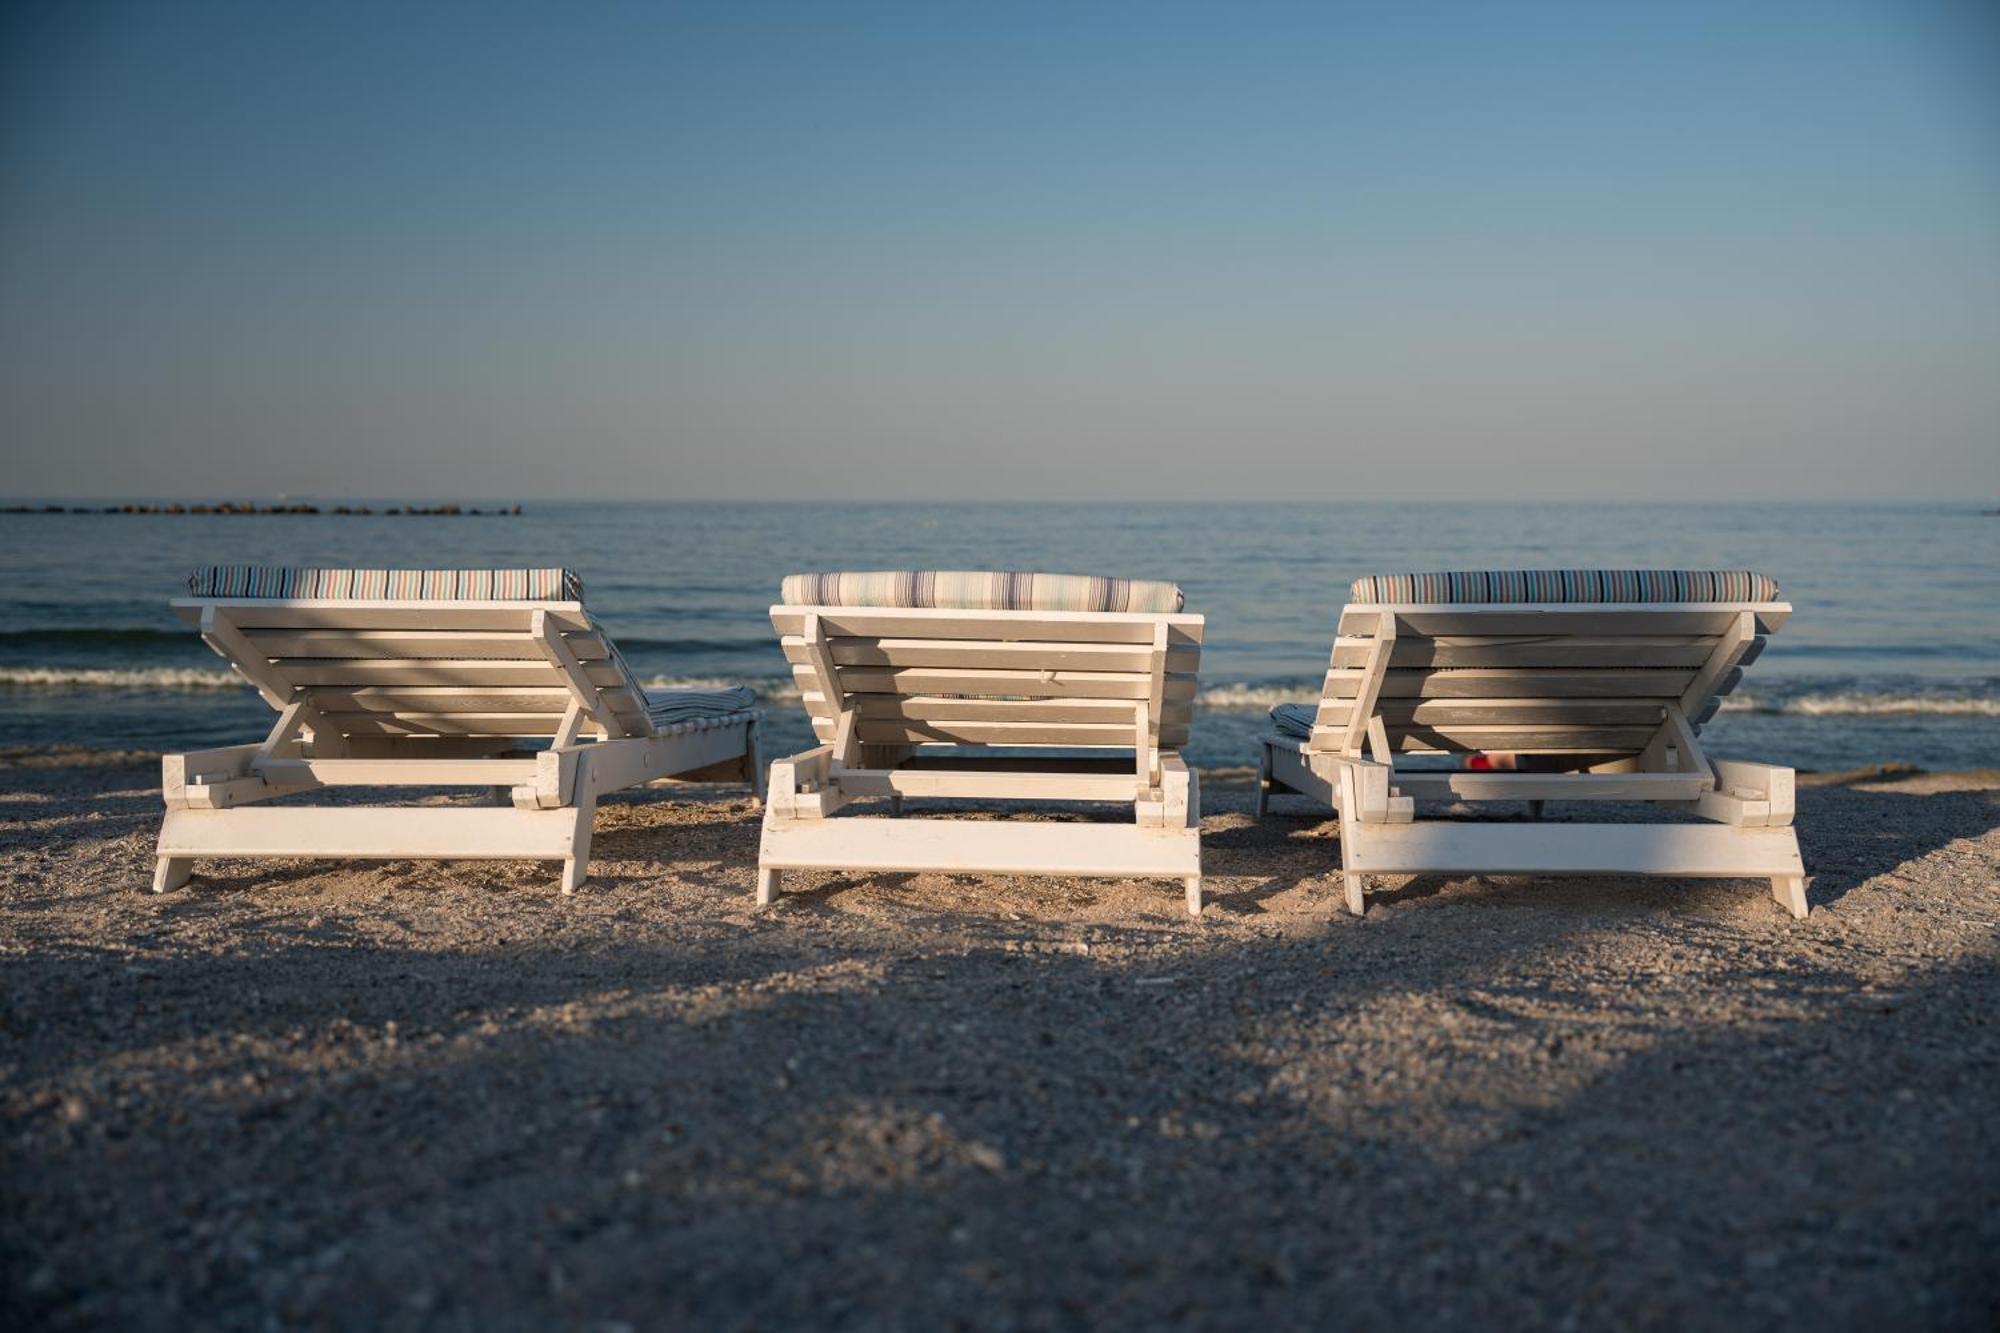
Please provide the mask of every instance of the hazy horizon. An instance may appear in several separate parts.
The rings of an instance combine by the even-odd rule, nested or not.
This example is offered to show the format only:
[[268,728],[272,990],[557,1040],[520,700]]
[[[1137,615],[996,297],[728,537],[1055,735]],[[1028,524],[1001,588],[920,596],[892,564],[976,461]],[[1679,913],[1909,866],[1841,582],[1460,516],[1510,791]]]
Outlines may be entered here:
[[810,500],[1872,499],[1990,504],[2000,493],[2000,16],[1973,0],[1778,0],[1766,5],[1019,6],[989,11],[921,6],[260,5],[11,7],[0,25],[0,491],[15,500]]

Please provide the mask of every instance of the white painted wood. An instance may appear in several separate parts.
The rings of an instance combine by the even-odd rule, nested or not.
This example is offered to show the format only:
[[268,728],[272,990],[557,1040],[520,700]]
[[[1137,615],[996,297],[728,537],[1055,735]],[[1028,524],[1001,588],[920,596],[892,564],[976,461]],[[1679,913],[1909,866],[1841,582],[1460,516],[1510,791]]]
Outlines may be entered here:
[[1172,644],[1201,643],[1204,630],[1203,617],[1189,613],[1059,611],[961,611],[924,608],[863,608],[780,605],[771,607],[771,619],[780,636],[800,636],[806,615],[818,615],[828,635],[837,638],[960,638],[1000,640],[1152,644],[1155,623],[1167,623]]
[[1262,746],[1274,782],[1278,787],[1308,796],[1331,808],[1338,808],[1337,766],[1333,755],[1323,752],[1302,752],[1290,738],[1267,738]]
[[1763,878],[1804,874],[1796,838],[1790,829],[1742,828],[1711,824],[1509,824],[1445,821],[1424,821],[1400,825],[1343,824],[1343,869],[1361,873],[1417,873],[1638,874],[1677,877]]
[[[1199,616],[1095,613],[1036,613],[779,606],[771,614],[822,748],[772,765],[759,882],[760,903],[776,892],[775,871],[825,861],[785,861],[786,848],[811,847],[849,869],[906,869],[917,841],[964,836],[959,853],[929,852],[952,867],[1001,873],[1054,847],[1082,868],[1040,862],[1014,873],[1155,873],[1199,881],[1198,848],[1190,865],[1173,859],[1164,870],[1105,869],[1070,845],[1122,848],[1134,838],[1198,838],[1198,790],[1171,747],[1184,741],[1195,691],[1202,622]],[[1044,801],[1087,800],[1130,804],[1132,825],[1032,825],[902,818],[903,800],[927,797]],[[1133,757],[1122,774],[1074,759],[1035,757],[1008,767],[922,764],[919,747],[945,745],[1002,756],[1032,747],[1127,752]],[[852,800],[888,800],[895,815],[827,818]],[[1012,859],[982,848],[995,841],[1020,844]]]
[[[1298,790],[1332,806],[1341,819],[1343,881],[1350,911],[1361,911],[1369,873],[1621,873],[1768,878],[1781,904],[1803,911],[1802,865],[1791,829],[1792,778],[1789,770],[1706,759],[1696,730],[1791,612],[1786,604],[1715,604],[1349,606],[1344,610],[1310,741],[1266,737],[1259,764],[1271,788]],[[1717,822],[1699,825],[1512,825],[1408,820],[1418,798],[1461,801],[1526,800],[1536,815],[1545,800],[1642,801],[1668,805]],[[1357,755],[1363,737],[1376,758],[1420,752],[1576,755],[1586,773],[1441,772],[1363,766],[1342,758],[1330,772],[1327,752]]]
[[[377,628],[359,629],[276,629],[245,630],[246,637],[262,655],[275,659],[299,658],[318,659],[360,658],[365,659],[502,659],[538,663],[545,660],[533,636],[523,632]],[[571,632],[564,636],[570,655],[583,662],[602,661],[609,656],[605,641],[597,634]]]
[[[835,667],[967,667],[1142,672],[1151,670],[1152,646],[1088,642],[894,638],[844,638],[830,641],[830,651]],[[787,660],[795,664],[816,666],[805,635],[784,636],[780,641]],[[1167,655],[1168,670],[1182,673],[1197,670],[1199,653],[1194,645],[1174,647]],[[1168,628],[1162,623],[1155,630],[1164,635]]]
[[[163,824],[155,880],[184,882],[188,862],[200,855],[319,855],[562,859],[566,892],[587,880],[591,815],[597,798],[607,792],[721,767],[738,769],[756,786],[751,719],[694,719],[657,729],[645,713],[644,696],[578,603],[236,599],[183,599],[174,607],[281,711],[264,744],[166,757],[162,765]],[[311,807],[244,809],[240,807],[323,786],[439,787],[493,787],[508,793],[513,808]],[[516,747],[544,736],[555,743],[530,756]],[[611,740],[579,741],[585,723]]]
[[572,809],[527,812],[486,807],[367,807],[250,808],[221,811],[169,810],[163,822],[157,855],[172,857],[237,856],[246,857],[294,856],[372,859],[569,859],[577,813]]
[[189,857],[159,856],[156,860],[156,867],[152,887],[154,893],[164,893],[183,886],[189,881],[192,873],[193,859]]
[[301,783],[305,786],[510,786],[534,779],[537,765],[535,759],[339,759],[295,758],[270,760],[257,765],[257,774],[268,781]]
[[1199,841],[1195,830],[1144,829],[1135,825],[859,816],[838,819],[789,821],[767,815],[759,868],[849,870],[1176,879],[1199,875]]
[[1419,799],[1474,801],[1536,801],[1675,802],[1696,800],[1706,789],[1708,780],[1699,774],[1637,773],[1624,775],[1576,774],[1546,774],[1475,771],[1426,772],[1398,770],[1393,781],[1399,789]]
[[1771,878],[1772,897],[1796,919],[1805,919],[1809,912],[1805,878],[1800,875],[1784,875]]

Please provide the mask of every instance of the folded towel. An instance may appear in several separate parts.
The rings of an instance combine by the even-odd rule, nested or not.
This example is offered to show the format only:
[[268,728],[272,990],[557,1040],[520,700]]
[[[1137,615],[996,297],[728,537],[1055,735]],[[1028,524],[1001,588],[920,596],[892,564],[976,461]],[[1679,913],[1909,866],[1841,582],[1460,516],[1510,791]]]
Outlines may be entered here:
[[1279,733],[1309,740],[1317,712],[1317,704],[1295,703],[1281,703],[1269,709],[1269,715]]
[[648,691],[646,695],[648,714],[656,725],[666,725],[700,719],[722,719],[753,712],[756,701],[755,693],[747,687],[737,686],[717,689],[679,688]]

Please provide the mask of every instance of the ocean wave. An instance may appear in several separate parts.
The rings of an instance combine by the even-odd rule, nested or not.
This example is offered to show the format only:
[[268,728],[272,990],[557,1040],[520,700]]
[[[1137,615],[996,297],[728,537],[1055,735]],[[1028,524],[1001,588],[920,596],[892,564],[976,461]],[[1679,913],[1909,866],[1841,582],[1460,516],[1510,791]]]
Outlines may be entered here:
[[208,690],[249,687],[241,678],[228,671],[192,668],[86,668],[64,667],[0,667],[0,687],[22,689],[145,690]]
[[[1792,689],[1741,691],[1723,700],[1722,713],[1820,717],[1886,716],[2000,718],[2000,691],[1973,685],[1959,688],[1926,688],[1906,682],[1882,689],[1854,688],[1811,689],[1805,682],[1795,682]],[[186,667],[146,667],[0,666],[0,690],[206,691],[249,688],[242,679],[226,669]],[[1203,711],[1261,713],[1282,702],[1315,700],[1319,680],[1215,682],[1200,690],[1196,702]],[[801,693],[791,677],[742,678],[716,675],[686,676],[657,673],[640,677],[644,689],[717,688],[747,683],[765,703],[797,705]]]
[[1721,712],[1816,717],[1869,716],[1925,716],[2000,717],[2000,697],[1992,694],[1900,693],[1875,693],[1863,691],[1841,691],[1772,699],[1743,694],[1725,699]]
[[95,627],[54,627],[0,631],[0,644],[48,643],[70,645],[99,645],[172,644],[185,646],[191,639],[190,631],[184,629],[170,630],[142,627],[99,626]]

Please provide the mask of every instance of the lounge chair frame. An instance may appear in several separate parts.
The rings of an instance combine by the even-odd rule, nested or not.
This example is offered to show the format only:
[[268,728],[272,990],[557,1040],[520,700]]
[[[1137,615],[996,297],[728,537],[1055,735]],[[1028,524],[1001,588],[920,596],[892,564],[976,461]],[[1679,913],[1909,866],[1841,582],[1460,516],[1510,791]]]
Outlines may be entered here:
[[[1180,880],[1190,916],[1201,912],[1198,780],[1176,751],[1188,733],[1204,620],[1191,614],[973,610],[777,605],[770,610],[821,745],[771,764],[758,870],[757,902],[771,904],[788,869],[1024,874]],[[1131,825],[901,817],[905,798],[963,798],[1025,802],[1078,801],[1130,804]],[[886,799],[887,815],[831,817],[853,801]],[[1042,746],[1082,754],[1034,754]],[[938,757],[938,746],[968,752]]]
[[[587,880],[594,807],[602,795],[662,779],[743,779],[761,796],[755,715],[655,725],[644,694],[580,601],[187,598],[171,605],[279,714],[262,742],[163,756],[164,819],[156,851],[155,893],[182,886],[201,856],[562,860],[565,895]],[[488,787],[503,808],[368,805],[246,807],[323,787]]]
[[[1804,869],[1794,828],[1794,772],[1789,768],[1708,758],[1698,733],[1792,609],[1785,602],[1588,604],[1350,604],[1344,609],[1310,738],[1268,735],[1261,745],[1256,812],[1261,818],[1273,793],[1298,792],[1333,807],[1339,816],[1341,867],[1347,908],[1363,914],[1368,875],[1413,873],[1636,874],[1681,877],[1768,878],[1774,899],[1796,918],[1807,915]],[[1711,823],[1496,823],[1416,819],[1416,800],[1525,801],[1537,817],[1548,800],[1649,803],[1696,815]],[[1412,771],[1397,762],[1408,754],[1472,752],[1560,756],[1575,772]]]

